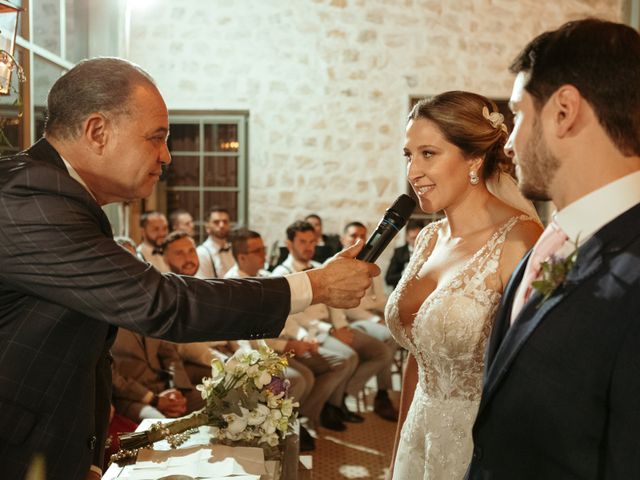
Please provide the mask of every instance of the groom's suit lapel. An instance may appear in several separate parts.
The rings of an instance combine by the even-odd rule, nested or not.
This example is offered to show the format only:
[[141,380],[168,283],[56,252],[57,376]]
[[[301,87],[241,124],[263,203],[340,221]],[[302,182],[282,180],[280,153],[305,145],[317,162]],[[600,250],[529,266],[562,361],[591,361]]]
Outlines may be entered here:
[[490,400],[493,394],[524,344],[539,325],[556,306],[572,294],[579,284],[603,267],[605,254],[621,250],[637,236],[637,222],[640,215],[640,205],[636,205],[597,232],[579,249],[578,256],[575,264],[567,276],[565,283],[557,289],[551,297],[540,305],[541,296],[536,290],[515,320],[513,325],[509,326],[514,295],[522,279],[529,254],[522,260],[509,283],[497,314],[486,355],[485,378],[479,414]]

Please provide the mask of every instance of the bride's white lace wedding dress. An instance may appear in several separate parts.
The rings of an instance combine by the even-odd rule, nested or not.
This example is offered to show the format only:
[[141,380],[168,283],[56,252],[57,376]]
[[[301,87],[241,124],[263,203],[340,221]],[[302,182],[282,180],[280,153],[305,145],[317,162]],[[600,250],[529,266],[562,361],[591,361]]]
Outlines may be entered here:
[[386,309],[386,318],[391,332],[399,344],[408,350],[417,359],[419,380],[406,420],[402,429],[394,466],[394,479],[403,480],[427,479],[431,480],[462,479],[470,462],[472,451],[471,431],[480,401],[485,347],[501,294],[495,288],[499,261],[506,236],[516,223],[534,219],[525,215],[510,219],[499,228],[486,243],[449,282],[439,287],[424,300],[410,325],[402,325],[398,306],[408,284],[418,273],[430,254],[436,233],[444,224],[444,220],[430,224],[419,235],[414,253],[396,289],[390,297]]

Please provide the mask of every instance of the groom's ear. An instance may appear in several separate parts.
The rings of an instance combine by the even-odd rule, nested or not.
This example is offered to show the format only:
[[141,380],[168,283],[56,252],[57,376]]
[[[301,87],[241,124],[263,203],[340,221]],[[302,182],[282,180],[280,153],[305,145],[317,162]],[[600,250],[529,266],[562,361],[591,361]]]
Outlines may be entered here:
[[563,138],[573,133],[578,119],[583,98],[577,88],[572,85],[563,85],[552,95],[553,117],[555,132],[557,138]]

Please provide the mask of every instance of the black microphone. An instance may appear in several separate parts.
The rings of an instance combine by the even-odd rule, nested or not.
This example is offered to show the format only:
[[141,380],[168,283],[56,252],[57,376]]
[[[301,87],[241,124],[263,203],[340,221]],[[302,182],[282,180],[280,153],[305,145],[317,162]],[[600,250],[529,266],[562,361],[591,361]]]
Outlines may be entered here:
[[402,193],[396,200],[385,212],[383,217],[373,233],[369,238],[361,251],[356,258],[371,263],[375,262],[383,251],[399,231],[404,227],[415,208],[416,202],[408,195]]

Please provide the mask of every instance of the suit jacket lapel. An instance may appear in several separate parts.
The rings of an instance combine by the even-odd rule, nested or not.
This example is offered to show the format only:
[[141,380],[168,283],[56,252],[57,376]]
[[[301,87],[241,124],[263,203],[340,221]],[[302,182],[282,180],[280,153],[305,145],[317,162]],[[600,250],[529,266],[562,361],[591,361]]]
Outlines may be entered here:
[[[579,284],[597,272],[604,265],[603,258],[606,253],[621,250],[638,235],[637,222],[640,215],[640,203],[621,215],[593,235],[579,250],[576,262],[566,279],[564,285],[560,286],[549,299],[540,305],[541,295],[535,291],[509,329],[508,325],[514,293],[523,276],[523,262],[510,282],[509,288],[514,291],[505,291],[505,297],[499,310],[499,316],[496,320],[499,331],[492,335],[488,351],[483,395],[479,409],[479,414],[487,403],[513,362],[523,345],[550,311],[573,292]],[[499,336],[505,329],[506,324],[508,329],[502,343]]]

